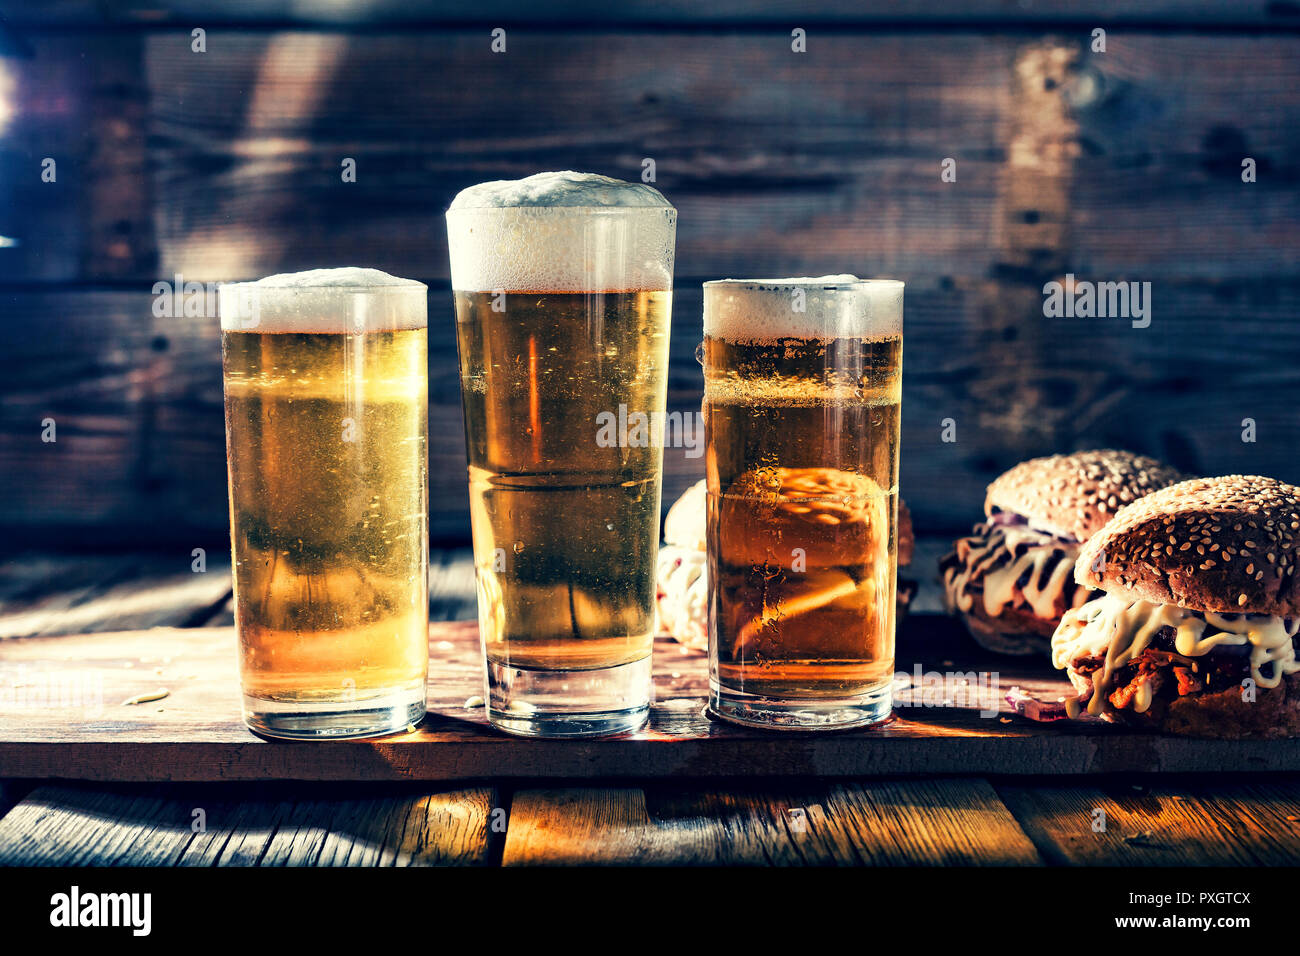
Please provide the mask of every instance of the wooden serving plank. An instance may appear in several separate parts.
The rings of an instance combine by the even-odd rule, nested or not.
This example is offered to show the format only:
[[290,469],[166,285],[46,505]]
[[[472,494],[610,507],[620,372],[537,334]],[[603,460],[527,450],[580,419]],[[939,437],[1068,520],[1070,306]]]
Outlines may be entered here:
[[504,865],[1032,865],[1042,863],[1037,850],[986,780],[937,779],[717,791],[660,787],[592,788],[519,791],[513,798],[502,861]]
[[[619,738],[555,741],[513,738],[488,728],[483,707],[465,704],[482,693],[482,664],[474,622],[434,623],[430,629],[429,714],[416,731],[370,741],[287,743],[262,740],[243,727],[238,708],[235,636],[231,628],[169,629],[9,640],[0,644],[0,778],[73,778],[110,781],[337,780],[449,780],[479,778],[846,776],[929,774],[1071,774],[1138,771],[1221,772],[1300,770],[1300,741],[1209,741],[1135,733],[1093,721],[1040,724],[1012,715],[1000,697],[1014,684],[1046,700],[1066,694],[1066,682],[1043,661],[995,657],[976,648],[953,621],[936,616],[914,615],[900,629],[898,670],[907,675],[897,695],[896,719],[867,731],[825,734],[759,732],[712,721],[703,712],[708,675],[705,655],[663,639],[655,652],[656,700],[648,728]],[[162,700],[130,705],[121,702],[162,689],[169,693]]]
[[495,789],[487,787],[441,791],[428,790],[379,796],[303,799],[285,787],[282,793],[259,791],[257,800],[246,800],[233,788],[174,786],[142,793],[127,787],[103,790],[66,786],[38,787],[0,820],[0,865],[119,866],[372,866],[486,865],[489,861],[492,814],[499,803]]

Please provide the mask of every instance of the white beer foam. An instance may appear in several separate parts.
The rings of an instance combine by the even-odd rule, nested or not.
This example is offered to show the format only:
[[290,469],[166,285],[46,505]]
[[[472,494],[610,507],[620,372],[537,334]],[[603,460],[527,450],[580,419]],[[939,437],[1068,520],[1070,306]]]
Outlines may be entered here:
[[452,281],[455,290],[481,292],[508,291],[606,291],[667,290],[671,288],[676,211],[652,186],[597,175],[569,171],[542,173],[520,180],[487,182],[465,189],[455,197],[447,213]]
[[903,281],[861,279],[850,274],[772,279],[724,279],[704,283],[704,334],[735,342],[769,342],[784,338],[827,339],[841,337],[875,338],[902,335],[902,302],[904,287]]
[[427,287],[424,283],[391,275],[373,268],[347,267],[278,274],[252,282],[222,284],[219,290],[221,324],[223,331],[296,332],[335,333],[427,328]]
[[628,182],[597,174],[562,171],[539,173],[523,179],[485,182],[463,189],[454,199],[448,210],[516,207],[584,207],[601,206],[673,208],[658,190],[648,184]]

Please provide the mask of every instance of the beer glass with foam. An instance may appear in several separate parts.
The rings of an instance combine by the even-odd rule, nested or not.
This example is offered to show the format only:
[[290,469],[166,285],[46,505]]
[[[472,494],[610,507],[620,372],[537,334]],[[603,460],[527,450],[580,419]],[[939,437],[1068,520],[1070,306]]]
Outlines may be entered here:
[[896,531],[902,337],[902,282],[826,275],[818,278],[719,281],[704,283],[704,342],[709,600],[710,708],[719,717],[746,725],[777,729],[812,730],[867,725],[890,715],[894,658]]
[[371,269],[332,269],[269,277],[254,283],[224,284],[220,293],[235,610],[245,722],[254,730],[274,737],[323,738],[370,736],[403,729],[424,717],[427,664],[427,287]]
[[485,183],[459,193],[447,214],[459,360],[469,464],[469,489],[481,635],[486,662],[488,720],[503,731],[530,736],[607,735],[638,728],[648,717],[662,459],[658,428],[665,410],[676,212],[653,187],[588,174],[545,173],[522,180]]

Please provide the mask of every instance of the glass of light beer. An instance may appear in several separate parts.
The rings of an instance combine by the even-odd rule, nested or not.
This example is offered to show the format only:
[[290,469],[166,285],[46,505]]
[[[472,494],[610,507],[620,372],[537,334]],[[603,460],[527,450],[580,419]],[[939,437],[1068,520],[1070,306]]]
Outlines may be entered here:
[[370,269],[328,269],[221,286],[220,293],[235,611],[245,723],[257,732],[278,738],[334,738],[382,735],[419,722],[424,714],[428,651],[427,518],[427,286]]
[[469,489],[481,637],[486,660],[488,718],[495,727],[514,734],[543,737],[600,735],[637,729],[647,720],[650,697],[662,452],[658,432],[665,411],[676,212],[653,187],[586,174],[545,173],[522,180],[485,183],[460,192],[447,213],[458,348],[469,465]]
[[832,729],[873,724],[890,715],[894,658],[897,485],[899,449],[903,282],[827,275],[819,278],[717,281],[704,283],[704,347],[709,588],[710,710],[719,717],[749,726],[796,730]]

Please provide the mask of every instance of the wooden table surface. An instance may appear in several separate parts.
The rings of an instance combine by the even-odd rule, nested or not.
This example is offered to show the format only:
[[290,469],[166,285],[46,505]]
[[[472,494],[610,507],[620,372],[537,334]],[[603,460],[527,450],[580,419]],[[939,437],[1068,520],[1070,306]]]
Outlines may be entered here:
[[[594,864],[1179,865],[1293,864],[1300,859],[1300,773],[1239,771],[1225,764],[1197,773],[1139,773],[1131,762],[1118,765],[1123,772],[1034,775],[1030,766],[984,764],[962,773],[955,764],[936,776],[886,767],[887,775],[829,776],[803,771],[778,775],[776,763],[746,777],[727,769],[626,766],[584,775],[561,761],[497,773],[486,758],[459,779],[414,779],[419,773],[366,783],[266,779],[265,773],[215,772],[198,781],[179,773],[168,782],[129,783],[83,779],[95,774],[53,762],[47,778],[35,776],[39,767],[0,745],[0,865],[292,865],[325,866]],[[230,624],[229,579],[217,556],[206,574],[191,573],[187,558],[154,555],[85,557],[28,554],[0,561],[0,739],[20,738],[16,669],[27,648],[51,646],[41,635],[147,630],[152,627],[220,629]],[[473,614],[472,570],[463,551],[436,554],[431,580],[433,618],[454,621]],[[933,612],[936,594],[926,578],[939,544],[923,543],[916,564],[923,582],[917,613]],[[989,724],[1022,740],[1062,738],[1002,715]],[[1157,737],[1147,748],[1152,768],[1167,765],[1178,743]],[[69,637],[64,645],[72,662],[85,659],[94,639]],[[722,730],[719,738],[734,748],[769,736]],[[139,770],[135,756],[120,761],[119,779],[156,779]],[[88,732],[73,719],[50,729],[51,739]],[[795,754],[803,747],[779,738],[772,753]],[[125,658],[120,638],[100,638],[104,647]],[[103,770],[106,760],[87,755],[82,770]],[[268,753],[316,746],[260,744]],[[469,736],[498,739],[469,720]],[[873,738],[857,734],[810,738],[817,741]],[[1087,741],[1092,732],[1073,728],[1063,735]],[[83,753],[112,750],[100,742]]]

